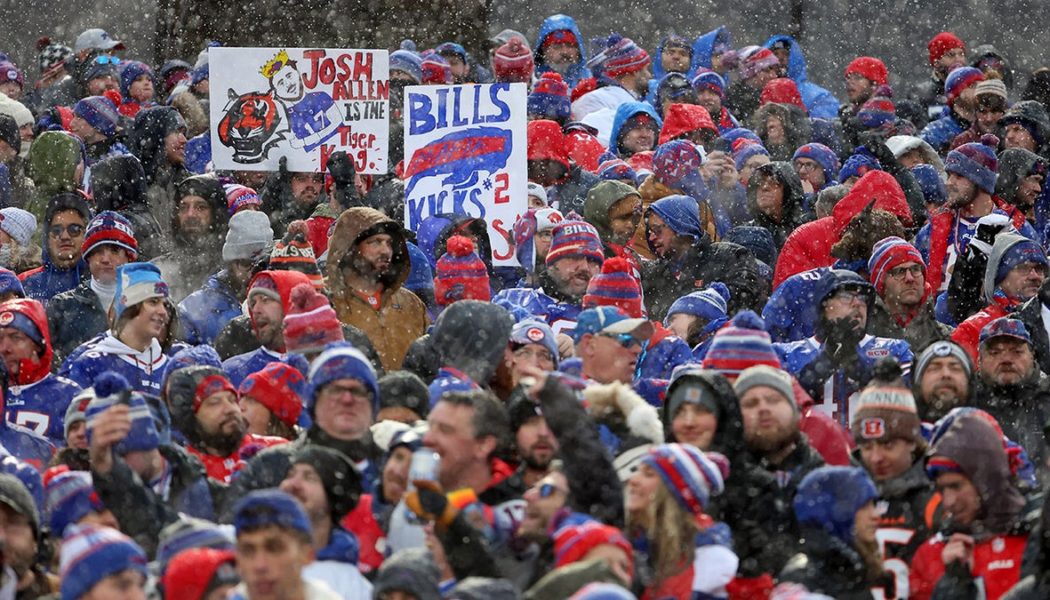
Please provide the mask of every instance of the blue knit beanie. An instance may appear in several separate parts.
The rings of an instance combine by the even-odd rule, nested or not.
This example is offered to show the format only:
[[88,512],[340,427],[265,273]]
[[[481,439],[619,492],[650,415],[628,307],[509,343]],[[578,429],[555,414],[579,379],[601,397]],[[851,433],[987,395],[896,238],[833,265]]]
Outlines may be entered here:
[[947,193],[944,182],[934,166],[926,164],[920,164],[911,168],[912,173],[919,185],[924,197],[926,203],[941,205],[947,200]]
[[696,200],[690,196],[672,195],[663,198],[651,204],[648,210],[656,214],[678,235],[692,237],[698,240],[703,236],[699,216],[699,206]]
[[672,316],[676,314],[687,314],[699,317],[708,322],[727,318],[727,303],[731,297],[730,289],[722,283],[717,281],[709,284],[706,289],[696,291],[681,297],[673,302],[665,317],[664,324],[668,325]]
[[878,496],[874,483],[865,471],[858,467],[826,466],[810,472],[801,482],[794,498],[794,511],[799,525],[807,525],[822,529],[846,544],[852,544],[854,534],[853,530],[856,513],[869,502],[875,500]]
[[60,558],[61,600],[78,600],[87,594],[101,581],[107,577],[128,570],[138,571],[145,578],[147,574],[147,558],[142,549],[132,540],[115,529],[88,525],[69,527],[63,539]]
[[998,160],[996,154],[996,148],[999,142],[997,136],[986,134],[981,137],[980,142],[976,142],[964,144],[949,152],[944,162],[945,172],[954,173],[968,179],[988,194],[994,194],[997,175]]
[[115,136],[120,117],[116,105],[109,98],[102,96],[91,96],[78,101],[73,108],[73,114],[85,120],[92,127],[107,137]]
[[133,60],[122,62],[120,68],[120,91],[122,96],[126,99],[130,98],[130,89],[133,83],[141,76],[146,75],[155,80],[154,72],[149,66],[142,62]]
[[414,52],[402,49],[394,52],[389,55],[389,70],[393,71],[396,70],[401,71],[411,76],[416,84],[420,83],[422,79],[422,59]]
[[157,449],[161,443],[152,412],[141,394],[133,391],[127,380],[117,372],[107,371],[96,377],[93,387],[96,396],[88,405],[85,411],[87,426],[86,432],[89,443],[92,437],[96,416],[116,404],[126,403],[130,408],[131,429],[123,440],[114,446],[114,450],[119,456],[131,451],[147,451]]
[[335,342],[327,345],[324,351],[314,359],[308,374],[309,388],[307,399],[307,409],[311,418],[314,419],[314,410],[318,393],[322,387],[338,379],[348,378],[360,381],[372,392],[372,400],[373,416],[379,412],[380,394],[375,369],[367,358],[351,344],[346,342]]
[[823,144],[817,143],[809,143],[801,146],[797,149],[792,157],[792,161],[801,158],[807,158],[815,161],[820,165],[824,174],[826,184],[830,185],[834,183],[840,167],[838,158],[832,149]]
[[300,503],[286,492],[276,489],[265,489],[254,491],[241,498],[233,508],[234,517],[233,522],[237,534],[270,526],[274,526],[299,532],[308,536],[312,536],[312,528],[309,519]]
[[1008,248],[1001,258],[995,276],[995,282],[997,286],[1003,281],[1012,269],[1023,263],[1031,262],[1047,267],[1049,263],[1046,255],[1038,243],[1024,237],[1023,241],[1019,241]]

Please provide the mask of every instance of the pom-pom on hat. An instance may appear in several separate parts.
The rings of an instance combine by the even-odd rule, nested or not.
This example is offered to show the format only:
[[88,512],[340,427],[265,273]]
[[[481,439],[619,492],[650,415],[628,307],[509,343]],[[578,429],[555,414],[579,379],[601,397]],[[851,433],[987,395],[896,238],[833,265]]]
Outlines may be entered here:
[[328,343],[344,341],[342,326],[334,310],[326,297],[318,292],[310,283],[300,283],[290,291],[288,311],[283,320],[286,351],[290,353],[307,354],[321,351]]
[[568,86],[564,81],[560,74],[553,72],[544,72],[532,88],[527,100],[527,114],[539,116],[557,121],[562,121],[568,119],[570,115],[571,105]]
[[630,263],[624,258],[614,257],[605,260],[602,266],[601,273],[593,277],[589,282],[586,293],[581,301],[583,309],[601,306],[615,306],[621,308],[629,316],[633,318],[645,317],[645,311],[642,305],[642,294],[640,284],[632,273],[633,269]]
[[729,473],[723,473],[719,464],[693,445],[672,443],[659,445],[651,448],[646,456],[641,459],[641,463],[655,469],[672,495],[682,508],[697,518],[701,517],[711,498],[721,493],[724,488],[724,479]]
[[476,252],[473,241],[466,236],[454,235],[448,239],[446,253],[437,261],[435,269],[434,287],[435,301],[442,307],[458,300],[471,299],[487,301],[491,299],[491,290],[486,266]]
[[281,421],[290,427],[297,423],[303,407],[303,399],[306,389],[306,379],[296,368],[281,362],[272,362],[261,370],[247,376],[242,382],[238,391],[240,397],[251,397],[264,406]]
[[95,379],[93,387],[95,398],[90,401],[85,411],[87,426],[86,432],[89,443],[93,435],[95,421],[95,417],[116,404],[125,403],[129,406],[129,415],[131,422],[131,429],[122,441],[114,446],[115,453],[123,455],[131,451],[144,451],[153,450],[159,447],[160,440],[153,414],[142,395],[132,391],[130,384],[121,374],[113,371],[106,371]]
[[765,330],[765,323],[757,314],[749,310],[744,310],[735,315],[728,325],[717,332],[713,338],[707,354],[702,363],[702,368],[715,370],[729,377],[735,377],[744,370],[755,365],[767,365],[780,368],[781,362],[772,345],[771,337]]

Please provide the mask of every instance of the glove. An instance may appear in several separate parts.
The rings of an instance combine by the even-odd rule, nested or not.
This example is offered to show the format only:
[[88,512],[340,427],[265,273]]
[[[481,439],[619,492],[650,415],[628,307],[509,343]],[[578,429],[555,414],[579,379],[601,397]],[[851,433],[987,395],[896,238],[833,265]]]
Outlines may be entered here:
[[836,365],[843,366],[858,359],[857,346],[864,336],[864,332],[858,320],[849,318],[843,318],[832,321],[827,328],[825,343],[825,351]]
[[898,164],[895,156],[885,143],[881,134],[877,132],[866,132],[859,137],[863,144],[878,161],[884,170],[889,170]]
[[405,494],[405,503],[408,508],[421,519],[427,521],[432,521],[444,527],[448,527],[456,517],[458,511],[441,491],[440,487],[436,482],[426,481],[412,481],[415,489]]
[[996,236],[1001,232],[1012,228],[1009,218],[1004,215],[993,213],[983,217],[978,220],[975,233],[968,246],[980,251],[986,256],[990,254]]
[[335,185],[337,189],[348,186],[353,186],[356,173],[352,163],[345,151],[340,150],[330,155],[325,167],[327,172],[332,176]]

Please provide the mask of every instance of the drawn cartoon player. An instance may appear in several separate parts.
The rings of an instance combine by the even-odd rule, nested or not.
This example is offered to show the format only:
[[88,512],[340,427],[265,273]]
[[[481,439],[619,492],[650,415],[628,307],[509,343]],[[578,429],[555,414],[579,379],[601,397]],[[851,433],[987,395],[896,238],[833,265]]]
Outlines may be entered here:
[[288,117],[287,121],[292,135],[290,141],[291,147],[311,152],[335,134],[342,122],[339,108],[328,93],[319,91],[306,93],[295,61],[291,60],[284,49],[277,54],[260,69],[261,74],[269,80],[271,91],[275,97],[283,103]]

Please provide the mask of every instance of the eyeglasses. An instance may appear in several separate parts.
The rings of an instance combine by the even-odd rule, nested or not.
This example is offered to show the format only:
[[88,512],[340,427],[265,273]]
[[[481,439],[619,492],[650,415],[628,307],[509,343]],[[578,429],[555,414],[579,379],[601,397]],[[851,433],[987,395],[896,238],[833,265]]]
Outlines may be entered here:
[[533,349],[526,346],[518,349],[513,352],[514,357],[523,359],[528,358],[532,358],[538,361],[553,362],[552,354],[548,350],[542,349]]
[[831,299],[833,299],[851,303],[855,301],[858,301],[862,303],[867,303],[868,299],[868,295],[864,292],[858,290],[842,289],[835,292]]
[[1045,274],[1047,270],[1045,264],[1034,262],[1026,262],[1016,265],[1013,270],[1026,275],[1032,273],[1041,274]]
[[633,335],[629,333],[620,333],[618,334],[601,332],[596,335],[614,340],[621,346],[626,349],[629,349],[636,345],[641,346],[642,341],[637,338]]
[[369,391],[359,388],[334,384],[330,384],[323,388],[321,393],[330,398],[340,398],[346,395],[349,395],[356,400],[366,400],[371,401],[372,395]]
[[49,235],[56,238],[61,237],[63,232],[67,233],[70,237],[77,237],[84,233],[85,227],[79,224],[69,224],[64,227],[60,225],[54,225],[48,228]]
[[808,171],[812,170],[821,169],[820,165],[814,162],[796,162],[795,166],[798,172]]
[[900,266],[888,271],[888,275],[892,278],[897,279],[903,279],[906,275],[910,275],[914,278],[919,278],[923,272],[923,266],[916,264],[909,266]]

